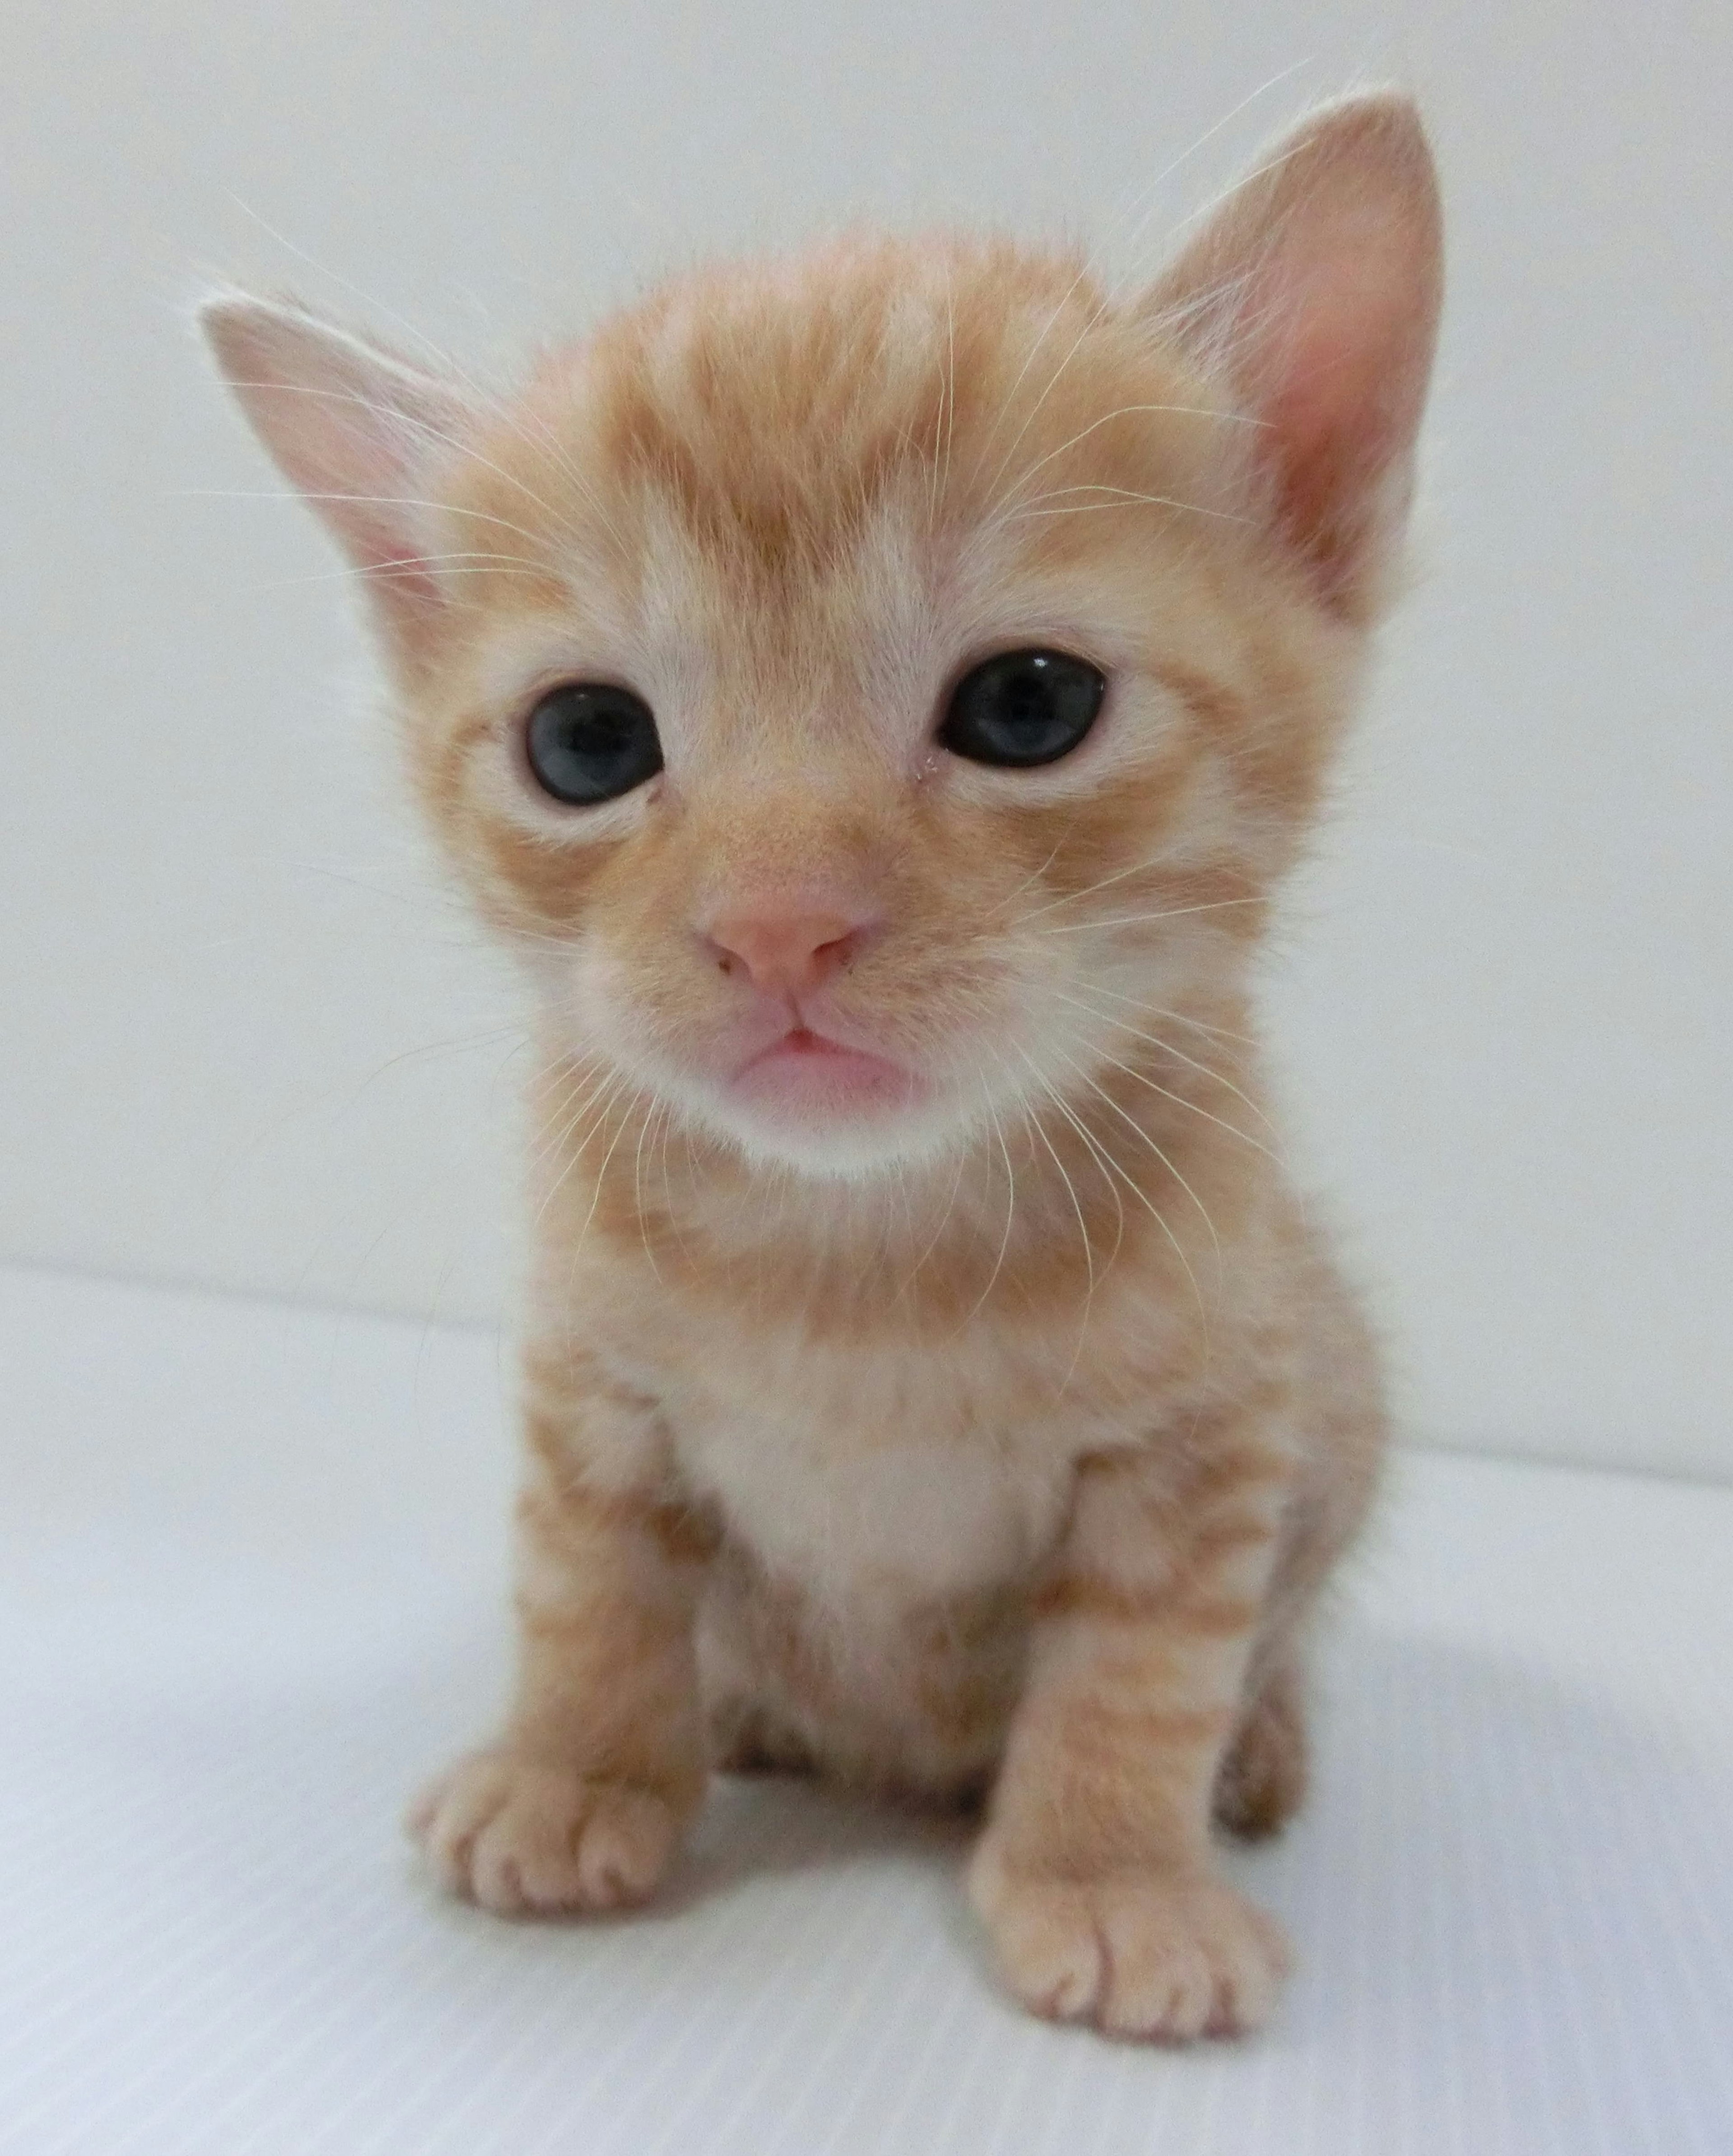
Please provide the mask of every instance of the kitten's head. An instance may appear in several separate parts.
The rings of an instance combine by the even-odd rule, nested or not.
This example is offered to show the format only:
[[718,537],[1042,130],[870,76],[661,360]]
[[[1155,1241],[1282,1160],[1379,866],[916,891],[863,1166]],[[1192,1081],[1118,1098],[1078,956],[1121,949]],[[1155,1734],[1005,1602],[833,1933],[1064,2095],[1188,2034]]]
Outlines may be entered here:
[[555,1039],[753,1157],[837,1177],[951,1150],[1034,1109],[1083,1103],[1148,1010],[1172,1010],[1242,969],[1272,885],[1302,838],[1401,528],[1439,298],[1438,213],[1424,138],[1405,101],[1371,96],[1318,114],[1241,187],[1152,291],[1111,295],[1076,262],[994,244],[843,241],[792,261],[698,274],[545,360],[507,399],[397,358],[291,307],[221,298],[204,317],[222,365],[283,470],[313,500],[362,573],[393,676],[418,791],[476,900],[532,968]]

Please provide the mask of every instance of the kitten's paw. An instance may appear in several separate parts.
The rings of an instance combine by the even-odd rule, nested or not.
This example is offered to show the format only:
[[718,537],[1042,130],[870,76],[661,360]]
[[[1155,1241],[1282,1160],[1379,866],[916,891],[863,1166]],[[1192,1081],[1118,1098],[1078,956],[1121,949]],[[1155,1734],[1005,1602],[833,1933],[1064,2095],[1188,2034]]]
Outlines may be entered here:
[[666,1798],[650,1789],[587,1779],[576,1772],[494,1748],[466,1756],[427,1789],[411,1808],[405,1823],[447,1889],[498,1914],[608,1910],[642,1902],[655,1891],[674,1852],[684,1817]]
[[970,1895],[993,1941],[1009,1987],[1028,2008],[1048,2019],[1090,2020],[1110,2035],[1172,2043],[1248,2032],[1268,2019],[1289,1962],[1286,1944],[1276,1923],[1228,1885],[1207,1873],[1117,1876],[1087,1882],[1008,1871],[990,1835],[978,1849],[970,1872]]

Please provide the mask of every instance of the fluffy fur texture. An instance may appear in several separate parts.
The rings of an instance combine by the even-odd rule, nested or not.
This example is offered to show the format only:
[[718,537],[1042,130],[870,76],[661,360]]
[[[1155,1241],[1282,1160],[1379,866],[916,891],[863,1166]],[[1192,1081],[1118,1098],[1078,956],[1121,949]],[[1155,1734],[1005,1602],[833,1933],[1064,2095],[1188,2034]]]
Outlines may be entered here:
[[[510,399],[393,357],[294,307],[223,297],[205,316],[220,362],[260,434],[364,572],[421,801],[459,877],[522,963],[536,1009],[535,1281],[526,1346],[518,1691],[502,1732],[422,1799],[413,1825],[450,1887],[499,1911],[608,1907],[650,1894],[715,1766],[813,1767],[884,1788],[987,1804],[968,1884],[1011,1988],[1038,2012],[1166,2041],[1246,2029],[1268,2013],[1285,1958],[1279,1933],[1214,1868],[1211,1821],[1248,1835],[1279,1827],[1304,1791],[1304,1637],[1319,1589],[1367,1506],[1385,1429],[1375,1355],[1360,1317],[1284,1179],[1267,1122],[1246,983],[1276,886],[1311,824],[1398,544],[1438,304],[1438,216],[1428,151],[1410,105],[1379,95],[1326,108],[1279,146],[1151,292],[1112,295],[1079,262],[991,241],[861,239],[681,280],[541,363]],[[1033,770],[983,767],[936,745],[950,686],[986,654],[1036,644],[1086,655],[1110,680],[1101,719],[1071,756]],[[526,714],[549,686],[577,678],[628,684],[654,708],[666,768],[621,799],[572,808],[539,791],[526,764]],[[854,1052],[794,1069],[814,1039]]]

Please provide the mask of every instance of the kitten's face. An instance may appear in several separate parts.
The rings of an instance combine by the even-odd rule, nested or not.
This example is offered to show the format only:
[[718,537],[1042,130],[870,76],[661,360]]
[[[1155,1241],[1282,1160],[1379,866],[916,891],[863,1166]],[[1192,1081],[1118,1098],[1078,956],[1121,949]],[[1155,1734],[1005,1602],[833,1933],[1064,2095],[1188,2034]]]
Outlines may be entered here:
[[[1181,998],[1199,973],[1231,971],[1310,798],[1339,691],[1334,668],[1344,641],[1241,514],[1230,426],[1210,413],[1208,390],[1066,265],[885,248],[816,258],[798,273],[690,286],[546,371],[524,408],[449,472],[443,544],[511,555],[457,578],[448,630],[411,703],[412,751],[436,819],[490,916],[522,939],[558,1038],[751,1154],[822,1175],[852,1174],[946,1148],[1097,1081],[1134,1008]],[[660,752],[662,768],[596,803],[555,797],[632,778]],[[643,709],[574,685],[628,689]]]
[[481,905],[534,969],[553,1040],[627,1099],[643,1096],[759,1158],[826,1178],[869,1173],[1003,1135],[1032,1112],[1094,1116],[1144,1026],[1234,979],[1310,810],[1402,510],[1438,305],[1437,203],[1418,129],[1373,107],[1320,126],[1242,189],[1143,302],[1110,301],[1074,263],[984,244],[864,243],[688,280],[544,365],[518,399],[493,404],[289,311],[220,302],[208,318],[225,367],[284,468],[318,502],[367,578],[397,678],[413,768],[433,820]]

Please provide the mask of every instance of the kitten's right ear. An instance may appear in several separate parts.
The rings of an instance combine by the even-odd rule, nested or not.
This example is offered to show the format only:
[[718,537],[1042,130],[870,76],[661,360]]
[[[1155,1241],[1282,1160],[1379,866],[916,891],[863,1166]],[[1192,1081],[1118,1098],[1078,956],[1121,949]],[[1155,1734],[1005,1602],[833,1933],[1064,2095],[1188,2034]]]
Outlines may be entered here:
[[308,500],[363,578],[382,628],[400,642],[412,645],[430,629],[443,603],[443,587],[431,555],[442,550],[429,496],[429,474],[462,450],[478,427],[478,406],[454,386],[293,305],[225,294],[204,303],[197,318],[220,369],[260,439],[285,476]]

